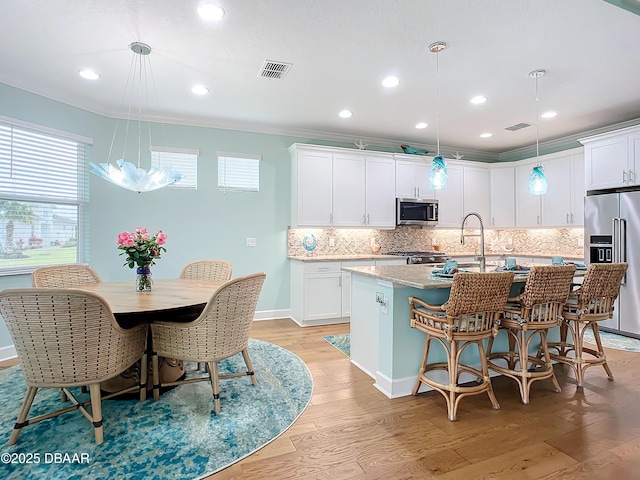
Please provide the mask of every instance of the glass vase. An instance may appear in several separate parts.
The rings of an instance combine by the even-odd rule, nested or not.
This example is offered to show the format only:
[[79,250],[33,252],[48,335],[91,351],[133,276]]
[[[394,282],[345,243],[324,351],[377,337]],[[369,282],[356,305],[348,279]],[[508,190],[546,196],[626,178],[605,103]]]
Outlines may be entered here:
[[151,291],[152,287],[151,272],[149,267],[137,267],[136,276],[136,291],[140,292],[144,292]]

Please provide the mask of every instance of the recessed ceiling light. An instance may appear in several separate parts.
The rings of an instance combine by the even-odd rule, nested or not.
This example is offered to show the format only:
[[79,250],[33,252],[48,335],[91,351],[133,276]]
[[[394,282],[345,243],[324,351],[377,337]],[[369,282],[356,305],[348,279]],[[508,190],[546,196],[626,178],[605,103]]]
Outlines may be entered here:
[[557,116],[557,112],[553,111],[547,111],[540,116],[543,118],[552,118],[556,116]]
[[346,109],[339,112],[339,116],[342,118],[349,118],[352,116],[352,112]]
[[479,136],[482,138],[488,138],[492,136],[492,133],[484,133]]
[[220,6],[214,3],[204,1],[199,3],[197,10],[200,17],[206,21],[217,21],[221,19],[225,14],[224,9]]
[[195,85],[191,88],[191,92],[196,95],[203,95],[208,94],[209,90],[206,86],[202,85]]
[[77,73],[83,78],[89,80],[95,80],[99,79],[100,75],[96,72],[90,69],[82,69]]
[[416,130],[417,129],[423,129],[427,127],[428,125],[428,124],[424,122],[420,122],[415,125]]
[[487,101],[487,97],[480,95],[472,98],[470,101],[473,104],[481,104],[486,102]]
[[388,76],[383,80],[382,85],[387,88],[391,88],[395,87],[399,84],[399,80],[397,77],[393,76]]

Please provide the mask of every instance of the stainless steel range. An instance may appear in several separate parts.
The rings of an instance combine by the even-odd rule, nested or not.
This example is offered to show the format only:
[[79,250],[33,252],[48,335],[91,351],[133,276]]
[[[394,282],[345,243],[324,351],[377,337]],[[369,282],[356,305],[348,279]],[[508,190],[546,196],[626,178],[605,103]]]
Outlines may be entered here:
[[399,251],[395,252],[388,252],[387,255],[407,256],[407,264],[432,264],[443,263],[449,258],[446,253],[442,252],[428,251]]

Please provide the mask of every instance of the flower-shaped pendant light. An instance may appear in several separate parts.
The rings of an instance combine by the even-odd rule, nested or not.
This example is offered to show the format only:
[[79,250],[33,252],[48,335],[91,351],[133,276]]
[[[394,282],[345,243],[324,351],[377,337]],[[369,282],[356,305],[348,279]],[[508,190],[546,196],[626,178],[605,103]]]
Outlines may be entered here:
[[[138,79],[138,140],[137,165],[125,160],[126,141],[133,108],[132,101],[129,105],[123,144],[123,158],[117,160],[114,166],[110,161],[113,147],[118,129],[116,124],[107,162],[96,165],[90,161],[90,165],[93,169],[92,173],[114,184],[126,189],[138,192],[146,192],[159,189],[171,184],[175,183],[184,177],[181,173],[168,167],[154,168],[147,170],[141,168],[141,121],[143,90],[145,86],[145,97],[148,101],[148,90],[147,79],[151,75],[151,83],[154,85],[151,67],[148,57],[151,51],[150,47],[143,43],[135,42],[128,45],[133,53],[127,86],[131,85],[131,94],[133,98],[133,77]],[[151,143],[150,123],[148,121],[149,128],[149,143]]]
[[533,169],[529,181],[529,193],[533,195],[539,195],[546,194],[547,190],[547,180],[543,170],[543,168],[539,161],[539,108],[538,85],[538,78],[545,74],[545,69],[538,69],[529,73],[529,77],[534,78],[535,82],[536,119],[536,158],[537,164]]
[[431,189],[444,189],[447,185],[447,171],[446,162],[440,152],[439,148],[440,144],[439,139],[439,53],[444,50],[447,46],[445,42],[435,42],[430,45],[429,49],[431,52],[436,54],[436,112],[437,110],[436,123],[437,151],[436,155],[433,159],[430,171],[430,176],[429,181]]

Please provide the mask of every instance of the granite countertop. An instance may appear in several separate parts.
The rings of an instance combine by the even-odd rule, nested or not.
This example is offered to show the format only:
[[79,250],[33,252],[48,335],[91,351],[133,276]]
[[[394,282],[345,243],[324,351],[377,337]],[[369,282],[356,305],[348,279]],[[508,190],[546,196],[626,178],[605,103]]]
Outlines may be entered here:
[[288,256],[288,259],[306,262],[313,261],[315,262],[320,261],[340,261],[357,260],[396,259],[404,258],[396,255],[376,254],[364,254],[360,255],[348,254],[344,255],[317,255],[309,256],[305,255],[297,256]]
[[[420,264],[410,265],[384,266],[370,267],[365,266],[359,267],[343,267],[342,270],[361,275],[391,282],[397,285],[405,286],[422,289],[427,289],[450,288],[452,282],[452,278],[438,278],[431,276],[432,271],[435,267],[432,265]],[[514,282],[526,282],[528,276],[515,274],[514,278]],[[471,272],[479,272],[479,268],[475,267],[466,268]],[[487,265],[487,272],[493,271],[496,265]],[[585,271],[577,271],[575,276],[583,276]]]

